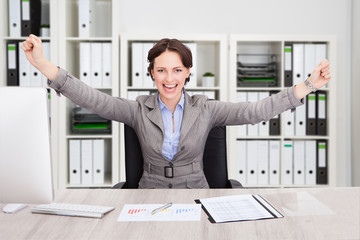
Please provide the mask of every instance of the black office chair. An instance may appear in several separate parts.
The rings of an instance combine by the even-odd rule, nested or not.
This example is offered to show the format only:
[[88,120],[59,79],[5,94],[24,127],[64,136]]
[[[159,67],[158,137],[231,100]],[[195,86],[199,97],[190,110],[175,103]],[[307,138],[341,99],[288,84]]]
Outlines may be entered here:
[[[214,127],[209,133],[204,151],[203,160],[203,169],[210,188],[242,188],[241,183],[232,179],[228,179],[227,164],[226,135],[226,127]],[[125,160],[126,182],[121,182],[113,186],[113,188],[138,188],[138,184],[143,173],[143,158],[141,148],[135,131],[127,125],[124,125],[125,131]]]

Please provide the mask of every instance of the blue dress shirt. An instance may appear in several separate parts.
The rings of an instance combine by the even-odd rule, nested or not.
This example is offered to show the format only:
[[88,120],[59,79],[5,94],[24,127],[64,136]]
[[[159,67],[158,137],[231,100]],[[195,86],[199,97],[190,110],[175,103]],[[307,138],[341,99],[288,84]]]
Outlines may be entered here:
[[[181,98],[175,109],[174,114],[172,114],[171,110],[167,108],[167,106],[160,100],[160,94],[158,99],[165,130],[165,135],[163,144],[162,148],[162,152],[163,156],[171,161],[177,152],[179,144],[181,132],[181,128],[183,116],[185,97],[183,91]],[[172,119],[174,116],[174,132],[173,130]]]

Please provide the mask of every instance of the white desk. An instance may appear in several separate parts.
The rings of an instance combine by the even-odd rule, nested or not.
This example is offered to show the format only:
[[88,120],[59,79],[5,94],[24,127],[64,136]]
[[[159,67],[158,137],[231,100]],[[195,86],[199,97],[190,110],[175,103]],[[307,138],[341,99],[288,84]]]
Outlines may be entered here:
[[[65,190],[56,193],[56,202],[62,202],[113,206],[117,208],[101,219],[59,216],[53,215],[33,214],[29,211],[33,205],[15,214],[6,214],[1,211],[0,216],[0,239],[135,239],[241,239],[360,239],[360,188],[315,188],[311,189],[296,188],[292,189],[223,189],[201,190],[179,190],[173,189],[159,190],[124,190],[102,189],[87,189]],[[208,221],[207,216],[202,210],[201,222],[116,222],[124,204],[144,204],[173,202],[178,204],[187,203],[194,203],[194,199],[228,195],[246,194],[260,194],[286,217],[279,219],[213,224]],[[305,206],[300,197],[315,197],[314,204],[322,205],[324,209],[320,208],[311,214],[301,209]],[[290,215],[284,208],[293,211]],[[300,216],[294,216],[293,212]],[[0,203],[1,208],[5,205]]]

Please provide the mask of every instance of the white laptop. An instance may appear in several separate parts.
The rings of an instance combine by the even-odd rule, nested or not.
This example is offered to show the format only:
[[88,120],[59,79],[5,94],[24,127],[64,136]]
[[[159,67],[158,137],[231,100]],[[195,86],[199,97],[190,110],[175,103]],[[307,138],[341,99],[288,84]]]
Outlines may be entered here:
[[53,193],[51,161],[48,103],[48,94],[46,88],[0,87],[0,203],[49,203],[53,201]]

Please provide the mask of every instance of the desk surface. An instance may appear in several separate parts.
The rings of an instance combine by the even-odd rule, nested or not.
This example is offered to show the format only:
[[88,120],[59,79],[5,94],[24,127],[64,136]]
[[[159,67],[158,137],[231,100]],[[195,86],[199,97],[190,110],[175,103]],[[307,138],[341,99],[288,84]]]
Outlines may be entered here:
[[[32,214],[30,210],[34,204],[15,214],[6,214],[1,211],[0,216],[0,239],[136,239],[250,239],[360,239],[360,188],[293,188],[291,189],[245,189],[177,190],[173,189],[159,190],[124,190],[102,189],[87,189],[65,190],[57,192],[55,202],[74,203],[113,206],[117,208],[101,219],[58,216],[54,215]],[[194,199],[239,194],[260,194],[284,215],[284,218],[277,219],[212,224],[208,220],[206,214],[202,211],[201,221],[197,222],[116,222],[124,204],[156,204],[170,202],[181,204],[194,203]],[[5,205],[0,203],[1,208]]]

